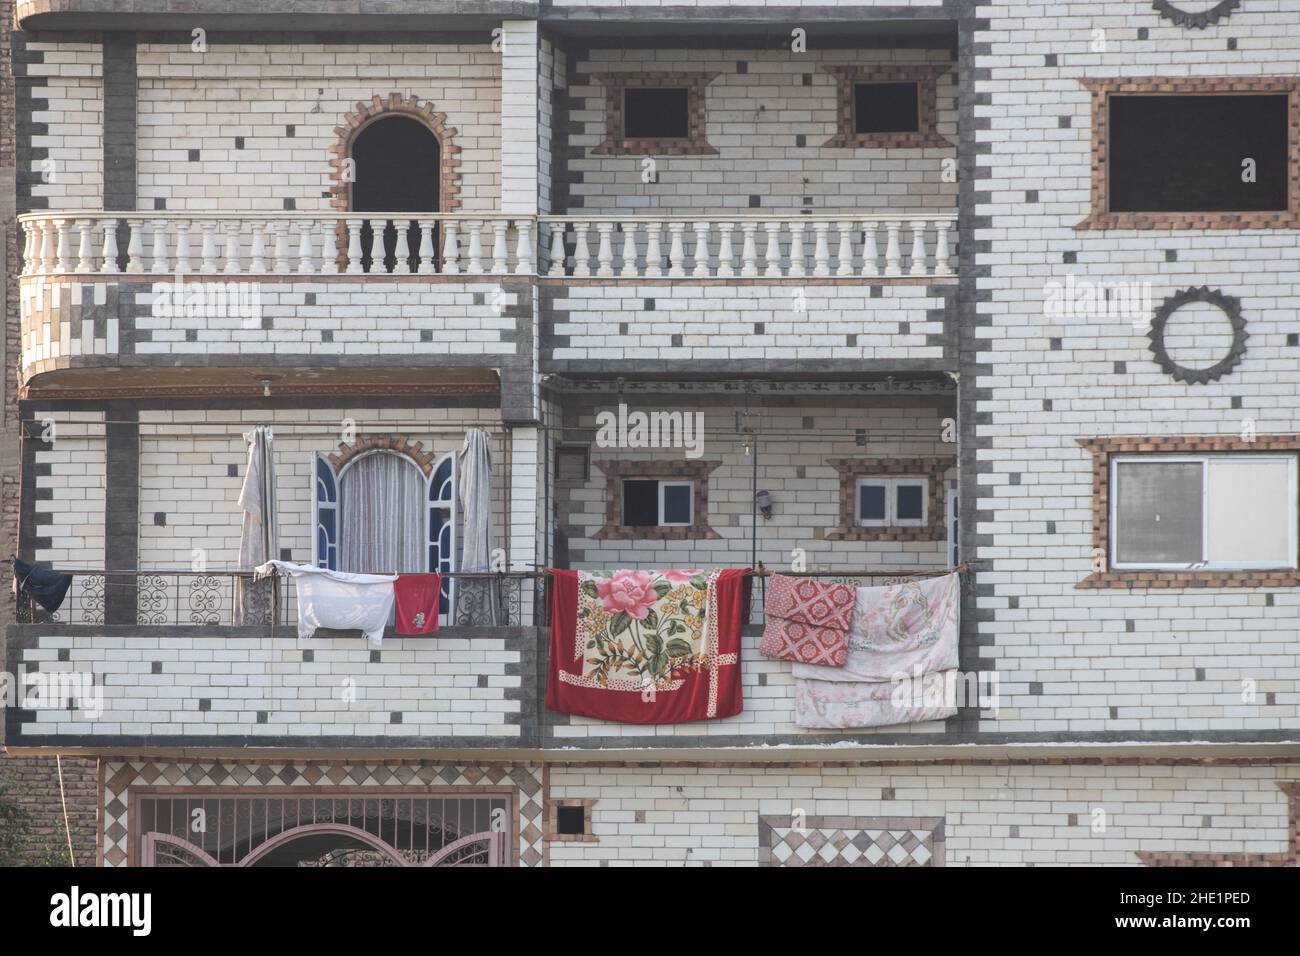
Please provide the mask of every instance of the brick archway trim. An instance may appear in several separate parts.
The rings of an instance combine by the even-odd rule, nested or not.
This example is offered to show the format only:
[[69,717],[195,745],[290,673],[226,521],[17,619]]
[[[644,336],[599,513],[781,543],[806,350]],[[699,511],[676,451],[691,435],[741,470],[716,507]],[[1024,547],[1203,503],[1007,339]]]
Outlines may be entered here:
[[344,465],[356,458],[370,452],[379,450],[393,452],[409,458],[419,466],[426,477],[431,475],[436,458],[434,453],[425,451],[421,442],[410,442],[406,435],[359,435],[353,444],[339,443],[337,452],[329,455],[328,459],[336,475],[340,473]]
[[424,124],[434,133],[440,144],[439,167],[439,212],[451,212],[460,208],[460,147],[453,142],[458,129],[446,125],[447,114],[435,111],[433,104],[414,95],[406,96],[394,91],[383,99],[376,93],[369,102],[359,100],[345,117],[342,125],[334,127],[338,141],[329,148],[332,181],[330,206],[337,211],[349,212],[351,204],[351,184],[344,179],[345,161],[350,157],[353,144],[360,133],[375,121],[396,115],[406,116]]

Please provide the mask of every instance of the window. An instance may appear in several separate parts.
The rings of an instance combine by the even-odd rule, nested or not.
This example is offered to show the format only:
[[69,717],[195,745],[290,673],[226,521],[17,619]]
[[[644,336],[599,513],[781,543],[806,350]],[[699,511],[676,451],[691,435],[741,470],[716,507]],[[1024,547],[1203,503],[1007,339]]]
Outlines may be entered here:
[[[823,143],[823,147],[892,149],[951,148],[953,144],[939,132],[939,83],[952,84],[954,80],[943,77],[952,67],[945,65],[856,65],[823,67],[834,79],[836,86],[836,134]],[[945,93],[944,109],[951,109],[951,93]],[[955,113],[950,113],[945,122],[955,129]]]
[[1286,229],[1300,227],[1300,79],[1293,76],[1248,77],[1090,78],[1079,81],[1090,91],[1093,153],[1090,215],[1075,227],[1081,229]]
[[693,524],[694,483],[690,481],[670,481],[646,479],[631,479],[623,481],[623,505],[622,524],[627,527],[686,527]]
[[856,482],[857,522],[862,527],[921,527],[928,523],[927,504],[929,496],[929,481],[925,478],[860,478]]
[[[1288,134],[1289,97],[1276,95],[1122,95],[1109,97],[1109,210],[1113,212],[1210,212],[1283,211],[1287,210]],[[1254,180],[1244,174],[1244,164],[1254,162]]]
[[629,87],[624,90],[624,137],[630,139],[686,139],[689,135],[689,89],[683,88]]
[[595,112],[603,109],[605,118],[605,137],[592,151],[592,155],[717,155],[717,150],[708,143],[706,128],[706,86],[719,75],[715,72],[684,72],[645,71],[639,72],[594,74],[594,79],[604,87],[605,97],[588,100],[586,109]]
[[854,85],[853,129],[855,134],[865,134],[907,132],[916,132],[920,131],[919,104],[919,83],[859,83]]
[[1257,569],[1297,567],[1296,455],[1227,454],[1209,455],[1121,456],[1111,460],[1111,566],[1116,569]]
[[581,835],[586,833],[585,806],[577,806],[558,806],[556,809],[557,835]]

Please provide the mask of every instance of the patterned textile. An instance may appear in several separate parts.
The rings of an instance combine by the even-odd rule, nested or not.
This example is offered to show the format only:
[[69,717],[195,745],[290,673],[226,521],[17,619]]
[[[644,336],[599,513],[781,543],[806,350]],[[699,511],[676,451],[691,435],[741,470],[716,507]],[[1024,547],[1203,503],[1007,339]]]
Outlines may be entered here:
[[854,609],[855,591],[852,587],[775,574],[769,581],[765,603],[765,626],[759,649],[763,656],[815,665],[844,667],[848,652],[849,630]]
[[748,616],[749,576],[745,570],[700,571],[694,570],[583,572],[557,570],[553,572],[551,656],[546,706],[554,711],[632,723],[671,723],[731,716],[743,709],[739,659],[740,629]]
[[309,639],[318,628],[363,631],[371,645],[378,646],[393,610],[395,576],[352,574],[279,561],[272,561],[255,569],[255,576],[261,579],[277,573],[289,574],[294,580],[297,594],[298,636],[300,640]]
[[945,718],[957,712],[951,695],[935,696],[936,681],[946,682],[957,666],[958,620],[960,581],[956,572],[944,576],[887,586],[857,589],[852,629],[849,637],[847,660],[842,668],[796,663],[791,671],[798,680],[796,722],[800,727],[835,728],[878,726]]

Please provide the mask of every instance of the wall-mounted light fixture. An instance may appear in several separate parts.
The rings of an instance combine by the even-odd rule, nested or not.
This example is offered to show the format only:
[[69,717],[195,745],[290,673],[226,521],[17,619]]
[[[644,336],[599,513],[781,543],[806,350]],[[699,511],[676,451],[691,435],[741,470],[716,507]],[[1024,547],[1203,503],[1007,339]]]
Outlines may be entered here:
[[769,492],[765,490],[761,490],[755,493],[755,503],[764,519],[770,520],[773,515],[773,506],[771,496]]

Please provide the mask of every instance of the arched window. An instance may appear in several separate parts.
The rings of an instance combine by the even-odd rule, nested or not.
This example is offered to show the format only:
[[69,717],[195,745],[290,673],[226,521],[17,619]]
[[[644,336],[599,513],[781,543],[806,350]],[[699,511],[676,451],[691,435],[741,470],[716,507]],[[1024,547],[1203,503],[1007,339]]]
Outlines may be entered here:
[[[406,455],[381,449],[369,451],[345,461],[337,473],[326,456],[316,455],[314,475],[313,565],[351,573],[407,573],[438,572],[445,575],[455,570],[455,456],[443,456],[426,476],[420,465]],[[442,586],[442,613],[449,613],[454,586],[446,577]]]
[[[372,120],[353,137],[350,146],[355,178],[351,186],[350,207],[353,212],[438,213],[441,182],[441,142],[428,125],[402,113],[389,113]],[[391,224],[383,230],[382,256],[378,255],[371,226],[367,223],[362,232],[363,268],[367,271],[392,271],[396,263],[397,231]],[[412,222],[407,228],[408,262],[413,272],[419,267],[420,232],[418,224]],[[439,249],[440,243],[435,232],[434,250]]]

